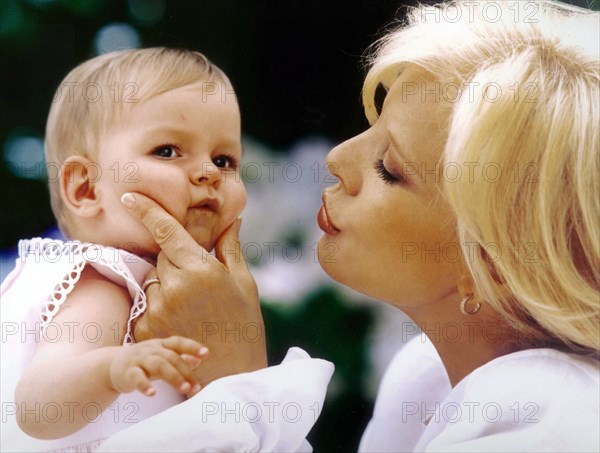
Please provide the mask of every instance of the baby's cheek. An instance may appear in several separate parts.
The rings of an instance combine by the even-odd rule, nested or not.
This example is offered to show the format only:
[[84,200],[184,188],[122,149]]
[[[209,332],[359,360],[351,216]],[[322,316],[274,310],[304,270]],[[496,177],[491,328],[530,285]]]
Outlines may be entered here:
[[147,196],[155,201],[165,209],[170,214],[174,217],[181,223],[185,217],[189,201],[189,196],[184,185],[175,183],[173,180],[164,180],[152,182],[148,181],[140,181],[135,187],[130,189]]

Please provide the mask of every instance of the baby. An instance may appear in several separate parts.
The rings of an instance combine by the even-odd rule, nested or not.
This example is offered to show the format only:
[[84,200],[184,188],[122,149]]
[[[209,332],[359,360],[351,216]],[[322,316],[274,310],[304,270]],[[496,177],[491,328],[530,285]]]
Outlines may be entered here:
[[[237,218],[246,204],[246,192],[238,171],[242,152],[240,117],[237,100],[226,75],[198,52],[164,48],[112,52],[86,61],[69,73],[57,91],[48,118],[46,134],[46,156],[52,207],[62,233],[71,240],[66,242],[38,238],[20,242],[17,267],[2,284],[2,320],[23,320],[15,330],[4,329],[2,348],[2,403],[9,420],[3,420],[3,445],[17,445],[25,450],[75,448],[79,451],[91,450],[126,424],[142,420],[184,400],[201,390],[192,370],[208,352],[200,343],[180,336],[134,343],[132,322],[146,310],[145,286],[144,277],[158,257],[159,247],[144,226],[130,214],[121,201],[127,192],[140,192],[154,199],[184,226],[191,236],[209,252],[221,235]],[[141,393],[121,395],[138,389]]]

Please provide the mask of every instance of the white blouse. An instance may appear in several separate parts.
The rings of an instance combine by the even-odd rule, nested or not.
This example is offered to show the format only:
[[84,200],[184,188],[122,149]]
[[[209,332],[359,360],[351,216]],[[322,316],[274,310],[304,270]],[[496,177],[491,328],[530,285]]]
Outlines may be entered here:
[[360,443],[359,450],[364,452],[405,451],[485,452],[492,451],[561,451],[600,452],[600,365],[596,360],[549,349],[536,349],[524,350],[503,356],[489,362],[472,372],[452,388],[445,369],[433,345],[424,336],[415,338],[397,353],[383,377],[372,417]]

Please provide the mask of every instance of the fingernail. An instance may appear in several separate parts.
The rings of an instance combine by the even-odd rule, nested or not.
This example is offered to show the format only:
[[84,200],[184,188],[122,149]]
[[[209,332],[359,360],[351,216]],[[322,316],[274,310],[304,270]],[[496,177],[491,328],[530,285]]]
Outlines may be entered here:
[[209,352],[208,348],[205,347],[201,347],[198,352],[198,355],[203,356],[207,354]]
[[127,207],[129,208],[133,208],[135,204],[135,197],[130,193],[124,193],[121,198],[121,202]]
[[192,390],[193,393],[195,393],[199,392],[202,388],[203,387],[199,384],[195,384]]
[[238,218],[237,229],[237,233],[239,234],[241,227],[242,222],[242,218],[240,217]]
[[148,396],[152,396],[154,395],[156,391],[153,387],[150,387],[145,390],[145,394]]
[[186,393],[190,390],[191,386],[190,383],[186,382],[182,384],[181,383],[180,390],[181,392]]

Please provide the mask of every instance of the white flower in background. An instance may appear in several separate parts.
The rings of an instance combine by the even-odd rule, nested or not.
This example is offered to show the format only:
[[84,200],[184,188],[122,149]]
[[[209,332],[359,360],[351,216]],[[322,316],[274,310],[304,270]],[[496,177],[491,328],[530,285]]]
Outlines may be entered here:
[[[316,258],[316,244],[322,234],[317,225],[316,216],[321,204],[321,195],[324,189],[337,180],[326,171],[325,158],[333,145],[322,138],[309,138],[299,142],[287,153],[277,154],[249,139],[244,139],[245,153],[242,165],[242,173],[245,178],[248,192],[248,205],[243,215],[241,242],[255,278],[263,301],[269,303],[292,304],[301,302],[307,294],[324,285],[336,287],[349,302],[360,305],[371,305],[375,311],[375,324],[369,337],[370,363],[371,370],[368,382],[368,388],[373,399],[382,376],[393,356],[406,342],[416,330],[416,326],[400,310],[375,300],[331,280],[320,267]],[[297,249],[288,243],[293,235],[301,238],[301,248]]]
[[328,184],[335,181],[325,169],[325,158],[333,144],[321,138],[310,138],[302,140],[287,153],[278,154],[245,137],[244,142],[244,157],[241,171],[248,193],[248,204],[244,213],[241,240],[244,253],[250,264],[260,290],[262,298],[276,302],[291,303],[301,301],[304,296],[321,285],[331,283],[318,264],[316,253],[316,245],[321,234],[316,222],[316,216],[321,204],[321,193]]

